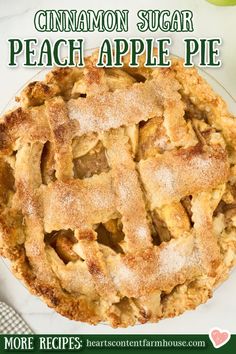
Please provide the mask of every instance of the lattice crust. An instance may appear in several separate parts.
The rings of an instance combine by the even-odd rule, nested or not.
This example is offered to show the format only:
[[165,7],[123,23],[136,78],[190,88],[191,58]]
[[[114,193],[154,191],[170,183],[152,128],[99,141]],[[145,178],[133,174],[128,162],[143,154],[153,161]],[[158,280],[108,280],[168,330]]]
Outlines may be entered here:
[[2,255],[12,260],[14,273],[22,279],[31,291],[44,299],[48,305],[69,318],[95,324],[103,320],[115,327],[132,325],[138,322],[157,321],[162,318],[177,315],[207,300],[217,284],[225,279],[235,262],[236,244],[236,176],[235,157],[236,119],[228,113],[225,103],[198,74],[195,68],[185,69],[180,59],[173,58],[171,69],[149,69],[144,67],[142,57],[139,68],[128,68],[126,57],[122,69],[97,69],[93,63],[97,53],[86,59],[86,68],[55,69],[47,75],[45,81],[28,84],[18,99],[21,106],[5,115],[0,124],[0,247]]

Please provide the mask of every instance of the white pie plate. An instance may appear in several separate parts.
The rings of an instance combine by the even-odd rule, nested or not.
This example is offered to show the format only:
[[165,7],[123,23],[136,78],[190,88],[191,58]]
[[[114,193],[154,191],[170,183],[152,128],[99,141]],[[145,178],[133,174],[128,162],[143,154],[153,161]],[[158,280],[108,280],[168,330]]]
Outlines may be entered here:
[[[216,92],[225,100],[231,113],[235,115],[236,117],[236,101],[228,91],[224,88],[222,84],[218,81],[211,75],[202,69],[198,68],[200,74],[211,86],[214,90]],[[19,104],[15,101],[15,97],[19,95],[23,88],[29,84],[30,82],[43,80],[45,77],[45,75],[52,69],[44,68],[37,73],[20,88],[17,91],[14,95],[6,105],[1,113],[1,115],[5,112],[6,112],[18,106]],[[11,263],[7,260],[2,258],[3,263],[7,267],[9,271],[11,271],[10,264]],[[92,49],[87,51],[87,55],[88,55],[95,49]],[[106,323],[101,323],[103,324],[97,325],[99,326],[106,325]],[[21,286],[24,287],[23,282],[22,284],[18,279],[18,282],[20,282]],[[224,301],[224,297],[222,295],[222,301]],[[168,321],[173,321],[173,318]],[[30,300],[30,296],[32,295],[29,295],[29,302]],[[236,272],[236,268],[235,270],[232,272]],[[140,326],[138,323],[136,326]],[[141,332],[145,333],[145,331]],[[148,325],[143,325],[146,326]]]

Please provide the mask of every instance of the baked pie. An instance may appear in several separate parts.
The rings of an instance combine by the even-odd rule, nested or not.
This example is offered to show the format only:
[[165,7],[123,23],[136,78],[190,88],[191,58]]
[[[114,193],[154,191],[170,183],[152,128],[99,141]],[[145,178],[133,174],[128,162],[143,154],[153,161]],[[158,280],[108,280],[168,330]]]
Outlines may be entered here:
[[163,318],[176,316],[207,301],[215,287],[226,279],[236,260],[236,120],[228,111],[225,103],[198,74],[195,68],[184,68],[181,59],[173,58],[171,68],[145,68],[141,57],[139,68],[130,68],[125,56],[123,68],[96,68],[96,52],[86,59],[86,68],[57,68],[48,73],[44,82],[31,82],[18,97],[19,107],[4,115],[0,124],[0,230],[0,247],[2,256],[11,260],[14,274],[23,281],[33,294],[40,296],[49,306],[70,319],[96,324],[104,320],[114,327],[126,327],[137,323],[156,322]]

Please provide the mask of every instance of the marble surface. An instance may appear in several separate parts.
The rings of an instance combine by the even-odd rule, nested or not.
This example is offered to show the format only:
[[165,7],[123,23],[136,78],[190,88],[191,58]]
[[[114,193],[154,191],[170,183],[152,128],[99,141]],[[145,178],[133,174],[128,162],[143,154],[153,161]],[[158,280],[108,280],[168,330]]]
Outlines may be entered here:
[[[236,333],[235,317],[236,309],[235,295],[236,291],[236,271],[234,271],[229,279],[215,291],[215,295],[207,304],[200,306],[197,310],[188,312],[177,318],[169,320],[165,320],[158,324],[146,325],[140,325],[132,328],[115,330],[105,325],[100,325],[95,327],[67,320],[54,312],[38,299],[31,295],[19,281],[13,277],[5,262],[0,261],[0,300],[6,302],[18,311],[36,333],[155,333],[208,333],[210,329],[215,326],[227,329],[232,332]],[[137,10],[142,8],[163,9],[191,9],[194,13],[195,32],[188,36],[203,37],[223,37],[223,45],[221,49],[221,58],[223,63],[221,68],[205,70],[223,85],[232,96],[236,99],[236,62],[234,57],[236,53],[236,42],[234,38],[234,31],[236,15],[236,7],[228,7],[222,8],[211,5],[204,0],[152,0],[141,1],[133,3],[122,0],[116,1],[109,1],[109,9],[130,9],[130,32],[123,37],[138,36],[135,26]],[[53,0],[49,2],[45,0],[14,0],[0,0],[0,39],[1,59],[0,64],[1,92],[0,111],[4,110],[8,102],[23,85],[39,71],[39,69],[18,68],[14,69],[7,67],[8,56],[7,39],[17,37],[24,38],[37,37],[43,39],[46,35],[37,33],[33,26],[33,15],[37,9],[55,8],[60,9],[66,8],[93,9],[104,8],[100,2],[88,0],[84,1],[60,0]],[[82,35],[86,40],[86,48],[92,48],[98,46],[104,38],[104,33],[91,33]],[[182,40],[185,35],[172,33],[173,47],[172,52],[181,56],[183,52]],[[54,33],[47,36],[53,39],[58,38],[63,35]],[[75,34],[66,34],[65,37],[79,37]],[[157,33],[155,37],[163,36],[163,34]],[[146,37],[154,35],[146,32]],[[113,37],[113,33],[107,37]]]

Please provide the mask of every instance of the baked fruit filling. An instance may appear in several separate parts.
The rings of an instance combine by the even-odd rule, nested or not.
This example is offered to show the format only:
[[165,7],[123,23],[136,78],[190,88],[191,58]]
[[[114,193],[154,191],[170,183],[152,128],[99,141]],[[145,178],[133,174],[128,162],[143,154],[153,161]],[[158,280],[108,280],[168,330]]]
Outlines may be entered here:
[[215,287],[227,277],[236,260],[236,124],[235,119],[228,111],[225,103],[199,75],[194,68],[184,69],[181,59],[173,58],[171,67],[166,69],[149,69],[144,67],[141,58],[139,68],[132,69],[127,66],[127,57],[121,69],[99,69],[94,66],[96,52],[86,60],[86,68],[59,68],[51,71],[42,82],[33,82],[25,88],[18,100],[21,106],[3,116],[0,126],[0,249],[3,256],[11,259],[13,271],[27,285],[31,292],[43,298],[47,304],[66,317],[94,324],[102,321],[108,322],[114,327],[125,327],[136,323],[155,322],[167,317],[172,317],[207,301]]

